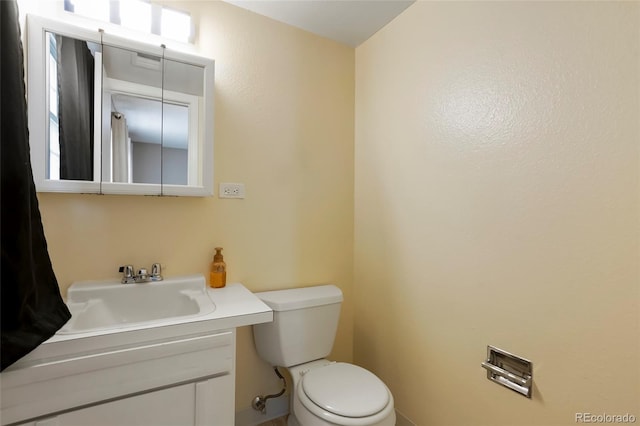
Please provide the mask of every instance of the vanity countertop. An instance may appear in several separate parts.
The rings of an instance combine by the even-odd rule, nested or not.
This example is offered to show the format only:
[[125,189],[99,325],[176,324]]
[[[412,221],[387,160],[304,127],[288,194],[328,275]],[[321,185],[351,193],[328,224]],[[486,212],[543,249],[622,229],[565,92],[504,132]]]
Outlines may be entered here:
[[[215,311],[194,317],[185,317],[116,326],[106,329],[55,335],[0,374],[0,421],[2,425],[22,422],[44,416],[53,416],[50,424],[64,424],[68,416],[84,415],[85,421],[112,403],[138,407],[141,401],[164,401],[167,395],[177,395],[192,400],[184,416],[209,416],[208,424],[233,424],[233,384],[235,380],[235,343],[237,327],[273,321],[273,311],[240,283],[232,283],[221,289],[206,288],[207,294],[216,305]],[[213,398],[220,402],[215,410],[209,398],[204,406],[198,402],[215,392],[226,395],[227,399]],[[88,424],[70,420],[74,424]]]
[[195,318],[183,319],[177,318],[118,328],[69,334],[56,334],[2,373],[4,379],[13,371],[44,363],[56,362],[81,353],[85,355],[106,351],[125,350],[130,347],[146,342],[155,343],[172,340],[179,336],[196,336],[218,330],[224,330],[273,321],[273,311],[241,283],[228,283],[226,287],[215,289],[207,287],[209,295],[217,308],[212,312]]

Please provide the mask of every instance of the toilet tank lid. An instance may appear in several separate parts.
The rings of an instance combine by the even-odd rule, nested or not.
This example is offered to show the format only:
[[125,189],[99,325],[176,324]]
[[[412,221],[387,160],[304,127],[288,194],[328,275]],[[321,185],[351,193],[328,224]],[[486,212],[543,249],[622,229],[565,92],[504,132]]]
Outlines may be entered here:
[[286,311],[330,304],[339,303],[343,301],[342,291],[336,285],[323,285],[317,286],[255,293],[255,295],[275,311]]

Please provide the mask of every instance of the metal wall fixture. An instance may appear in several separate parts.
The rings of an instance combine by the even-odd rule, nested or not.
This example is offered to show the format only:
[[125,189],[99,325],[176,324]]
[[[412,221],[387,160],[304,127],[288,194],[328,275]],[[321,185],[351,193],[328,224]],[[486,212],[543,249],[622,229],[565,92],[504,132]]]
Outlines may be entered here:
[[533,366],[531,361],[517,356],[505,351],[492,346],[487,346],[487,360],[480,365],[487,370],[487,379],[488,379],[517,392],[532,399],[533,375],[532,370]]

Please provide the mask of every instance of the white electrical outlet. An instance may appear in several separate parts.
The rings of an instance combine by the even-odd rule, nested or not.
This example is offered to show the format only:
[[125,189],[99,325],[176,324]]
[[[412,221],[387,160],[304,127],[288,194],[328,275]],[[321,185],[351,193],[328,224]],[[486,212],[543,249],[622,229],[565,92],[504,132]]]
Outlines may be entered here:
[[244,184],[240,183],[219,183],[219,192],[218,194],[219,198],[237,198],[241,199],[245,198],[245,188]]

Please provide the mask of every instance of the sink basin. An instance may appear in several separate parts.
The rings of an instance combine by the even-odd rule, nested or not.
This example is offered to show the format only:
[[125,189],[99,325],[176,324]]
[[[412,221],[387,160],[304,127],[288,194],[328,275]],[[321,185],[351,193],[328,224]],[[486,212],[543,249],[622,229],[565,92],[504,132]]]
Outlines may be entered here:
[[162,281],[130,284],[123,284],[118,281],[90,281],[73,283],[68,290],[66,303],[73,316],[58,334],[68,334],[110,329],[118,329],[146,324],[176,320],[184,320],[211,313],[215,310],[215,305],[209,296],[204,277],[200,274],[167,278]]

